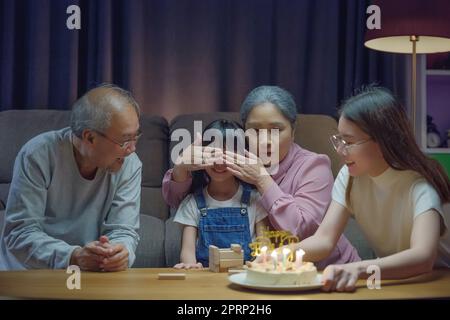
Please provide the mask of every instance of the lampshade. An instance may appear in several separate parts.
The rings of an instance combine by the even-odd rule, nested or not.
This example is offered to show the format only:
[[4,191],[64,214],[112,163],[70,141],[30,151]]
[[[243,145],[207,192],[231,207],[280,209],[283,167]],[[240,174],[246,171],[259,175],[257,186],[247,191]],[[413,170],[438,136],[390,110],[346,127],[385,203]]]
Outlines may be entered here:
[[412,45],[410,40],[410,36],[419,36],[416,47],[416,53],[434,53],[450,51],[450,0],[432,0],[428,1],[422,0],[373,0],[372,4],[379,6],[381,13],[381,29],[366,30],[365,39],[365,46],[372,49],[380,51],[399,53],[412,53]]

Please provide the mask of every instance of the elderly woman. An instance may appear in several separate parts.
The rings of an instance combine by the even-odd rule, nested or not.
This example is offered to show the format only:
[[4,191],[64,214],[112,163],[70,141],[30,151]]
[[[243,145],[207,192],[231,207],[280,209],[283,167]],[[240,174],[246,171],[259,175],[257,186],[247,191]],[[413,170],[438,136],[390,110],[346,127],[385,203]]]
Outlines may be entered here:
[[[224,157],[229,171],[242,180],[255,185],[261,196],[259,202],[268,213],[269,220],[274,228],[280,230],[287,230],[303,239],[313,235],[321,222],[331,200],[331,193],[333,181],[329,158],[325,155],[320,155],[304,149],[294,142],[294,138],[297,110],[294,100],[290,93],[280,87],[272,86],[260,86],[251,91],[243,102],[240,112],[242,121],[246,130],[253,129],[257,136],[258,150],[258,156],[261,156],[261,151],[265,151],[268,156],[278,152],[278,162],[273,164],[273,156],[270,163],[265,163],[259,158],[247,152],[245,160],[239,155],[226,151]],[[217,150],[205,149],[203,162],[190,156],[201,153],[186,152],[180,156],[173,169],[168,170],[163,179],[163,195],[167,203],[173,207],[177,207],[189,190],[192,180],[190,172],[212,165],[217,159]],[[346,238],[342,235],[331,255],[316,264],[320,269],[330,264],[341,264],[360,260],[357,252]],[[266,139],[267,135],[260,135],[261,129],[278,129],[280,139]],[[189,151],[199,147],[195,141]],[[181,161],[188,157],[191,161]],[[251,158],[257,161],[247,161]]]

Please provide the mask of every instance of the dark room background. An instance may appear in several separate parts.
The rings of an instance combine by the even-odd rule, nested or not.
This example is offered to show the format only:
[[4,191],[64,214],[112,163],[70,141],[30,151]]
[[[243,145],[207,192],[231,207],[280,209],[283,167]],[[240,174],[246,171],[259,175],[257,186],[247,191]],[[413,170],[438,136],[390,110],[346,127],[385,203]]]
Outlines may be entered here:
[[[366,9],[370,1],[358,0],[99,0],[0,0],[0,110],[45,108],[52,109],[70,109],[72,103],[88,89],[103,82],[112,82],[132,91],[146,114],[165,116],[170,119],[179,114],[192,112],[237,111],[245,95],[254,87],[264,84],[278,85],[287,89],[295,96],[300,112],[335,115],[338,104],[360,85],[375,82],[388,87],[400,96],[404,97],[406,60],[404,55],[380,53],[364,48],[363,42],[367,16]],[[81,30],[69,30],[66,26],[67,6],[77,4],[81,10]]]

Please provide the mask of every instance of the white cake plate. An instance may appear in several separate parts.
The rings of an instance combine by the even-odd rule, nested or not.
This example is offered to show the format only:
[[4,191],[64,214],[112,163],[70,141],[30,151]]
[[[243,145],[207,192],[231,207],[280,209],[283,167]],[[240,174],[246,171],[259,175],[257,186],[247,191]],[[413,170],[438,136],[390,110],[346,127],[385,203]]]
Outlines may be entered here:
[[246,271],[241,273],[233,274],[229,276],[229,281],[234,284],[251,289],[273,291],[301,291],[317,289],[322,287],[321,281],[322,275],[318,274],[314,283],[306,285],[263,285],[247,282],[246,275]]

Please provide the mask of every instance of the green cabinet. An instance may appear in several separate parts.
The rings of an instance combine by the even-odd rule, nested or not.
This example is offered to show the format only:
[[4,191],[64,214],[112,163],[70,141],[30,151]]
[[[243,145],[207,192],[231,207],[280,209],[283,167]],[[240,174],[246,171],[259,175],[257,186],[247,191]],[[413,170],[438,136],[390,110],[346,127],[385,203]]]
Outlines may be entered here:
[[440,162],[442,166],[446,169],[447,173],[447,174],[450,178],[450,153],[438,153],[434,154],[429,154],[430,157]]

